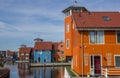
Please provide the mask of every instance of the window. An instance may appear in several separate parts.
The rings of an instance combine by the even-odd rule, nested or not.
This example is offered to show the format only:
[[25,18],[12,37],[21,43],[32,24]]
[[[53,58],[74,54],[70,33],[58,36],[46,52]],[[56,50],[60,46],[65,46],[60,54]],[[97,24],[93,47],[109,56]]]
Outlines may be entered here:
[[62,48],[63,46],[64,45],[59,46]]
[[30,53],[26,53],[26,56],[30,55],[28,54]]
[[56,50],[52,53],[57,54],[57,51]]
[[49,54],[49,50],[47,50],[46,53]]
[[69,31],[69,25],[67,23],[66,28],[66,33],[70,32]]
[[38,54],[42,54],[42,51],[40,50],[39,49]]
[[64,55],[64,51],[60,51],[62,55],[63,53]]
[[103,31],[91,31],[90,34],[90,43],[95,44],[99,44],[104,43],[104,35]]
[[70,11],[69,11],[65,13],[65,15],[66,17],[70,15]]
[[120,43],[120,32],[117,32],[117,43]]
[[26,57],[26,61],[27,60],[30,58]]
[[23,54],[25,53],[21,53],[21,56],[25,55]]
[[120,67],[120,56],[115,56],[115,65],[116,67]]
[[70,40],[67,39],[66,42],[66,48],[69,48],[70,46]]
[[110,21],[111,19],[107,16],[103,16],[103,20],[106,21]]

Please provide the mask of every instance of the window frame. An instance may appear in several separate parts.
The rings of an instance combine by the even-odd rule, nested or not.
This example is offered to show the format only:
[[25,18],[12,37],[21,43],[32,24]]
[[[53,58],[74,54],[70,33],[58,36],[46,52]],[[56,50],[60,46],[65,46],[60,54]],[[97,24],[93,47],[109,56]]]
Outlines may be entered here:
[[116,43],[119,44],[120,44],[118,41],[118,33],[120,33],[120,31],[116,31]]
[[69,31],[69,24],[66,24],[65,28],[66,30],[65,29],[66,33],[69,33],[70,29]]
[[116,65],[116,58],[115,57],[118,56],[120,57],[119,53],[118,55],[114,55],[114,63],[115,68],[116,68],[120,68],[120,66],[118,67]]
[[[89,44],[104,44],[105,43],[104,30],[96,30],[98,31],[94,30],[93,31],[89,31]],[[103,42],[102,43],[98,42],[97,43],[98,32],[103,32]],[[91,43],[91,37],[90,33],[93,32],[95,33],[94,37],[95,35],[95,40],[94,38],[95,42],[93,43]]]
[[[70,48],[70,39],[68,39],[66,40],[66,47],[68,49]],[[69,43],[67,44],[67,43]],[[68,41],[68,42],[67,42]]]

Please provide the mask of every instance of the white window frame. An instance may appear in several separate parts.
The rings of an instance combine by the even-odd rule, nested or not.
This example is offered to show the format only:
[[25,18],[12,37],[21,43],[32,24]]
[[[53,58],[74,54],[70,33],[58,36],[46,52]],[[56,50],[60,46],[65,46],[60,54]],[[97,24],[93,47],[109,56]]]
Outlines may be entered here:
[[65,29],[66,29],[66,33],[70,32],[69,31],[69,24],[66,24]]
[[[92,30],[94,31],[89,31],[89,44],[105,44],[105,41],[104,30],[97,30],[99,31]],[[96,43],[91,43],[90,39],[91,41],[90,36],[90,32],[103,32],[103,43],[99,43],[95,42]]]
[[120,44],[120,43],[118,43],[118,38],[117,34],[120,33],[120,31],[116,31],[116,43],[118,44]]
[[29,53],[26,53],[27,56],[29,56]]
[[69,49],[70,47],[70,40],[68,38],[66,41],[66,48]]
[[120,54],[116,55],[114,55],[114,64],[115,68],[120,68],[120,67],[117,67],[116,64],[115,58],[116,56],[120,56]]
[[22,56],[24,56],[24,53],[21,53]]
[[30,58],[26,57],[24,58],[27,60]]

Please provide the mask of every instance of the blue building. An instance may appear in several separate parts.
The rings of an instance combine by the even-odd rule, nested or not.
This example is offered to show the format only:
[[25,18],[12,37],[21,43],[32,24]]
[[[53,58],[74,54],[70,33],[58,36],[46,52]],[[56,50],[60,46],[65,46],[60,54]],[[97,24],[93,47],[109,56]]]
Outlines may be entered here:
[[50,63],[51,62],[52,50],[52,42],[43,42],[43,40],[41,39],[37,39],[39,38],[35,39],[34,52],[34,62],[39,63]]

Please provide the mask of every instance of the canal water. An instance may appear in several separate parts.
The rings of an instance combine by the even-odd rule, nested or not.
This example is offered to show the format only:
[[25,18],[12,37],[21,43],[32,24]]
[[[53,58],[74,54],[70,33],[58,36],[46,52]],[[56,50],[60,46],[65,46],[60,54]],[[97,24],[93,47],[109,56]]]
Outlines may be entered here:
[[7,67],[10,68],[10,78],[64,78],[64,67],[60,66],[62,67],[33,67],[35,68],[31,67],[33,68],[24,67],[22,66],[24,65],[20,66],[17,64],[12,65],[14,64],[7,64],[3,67]]

